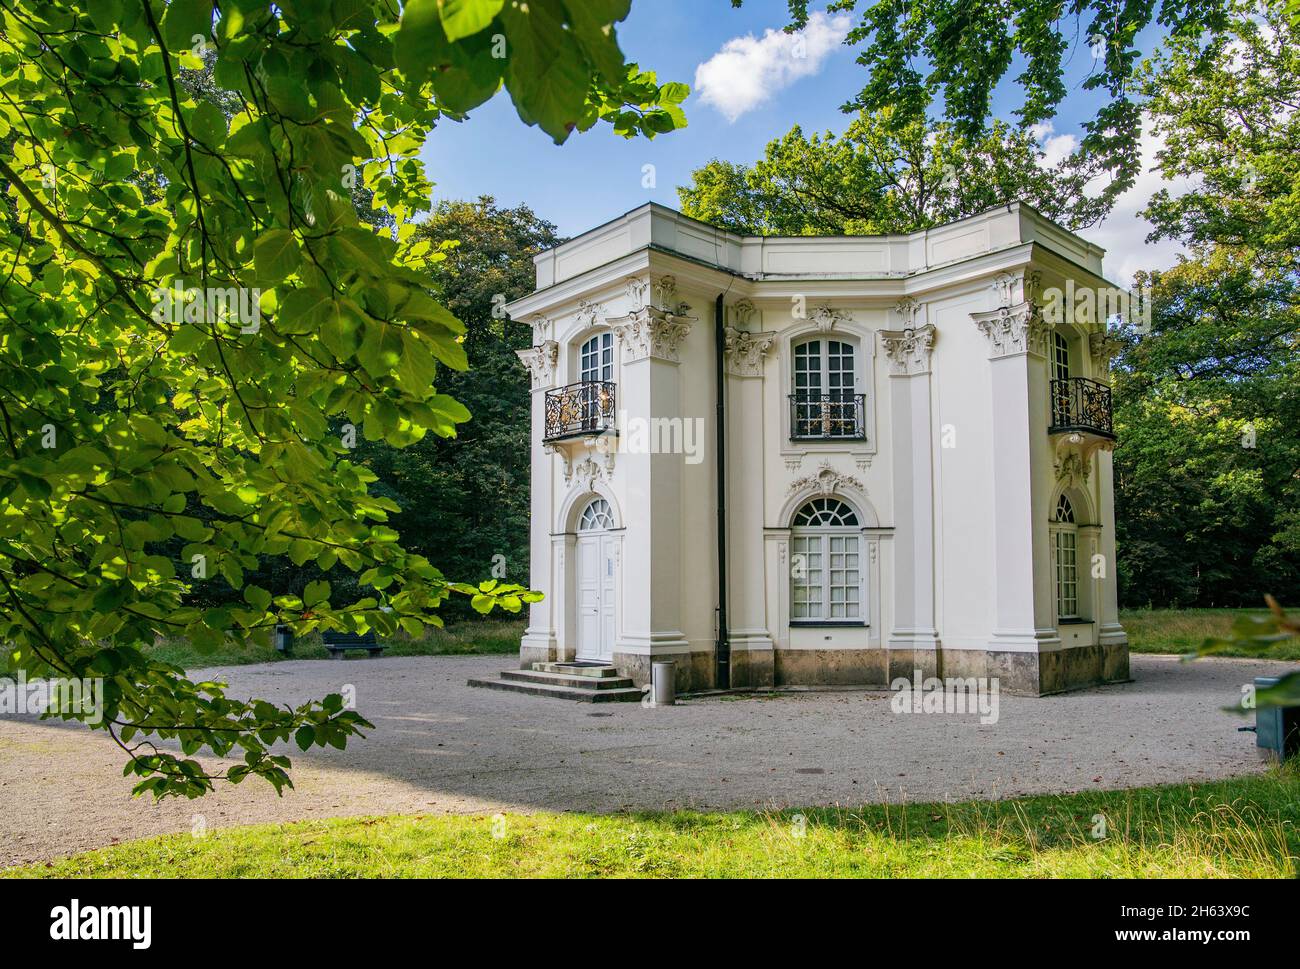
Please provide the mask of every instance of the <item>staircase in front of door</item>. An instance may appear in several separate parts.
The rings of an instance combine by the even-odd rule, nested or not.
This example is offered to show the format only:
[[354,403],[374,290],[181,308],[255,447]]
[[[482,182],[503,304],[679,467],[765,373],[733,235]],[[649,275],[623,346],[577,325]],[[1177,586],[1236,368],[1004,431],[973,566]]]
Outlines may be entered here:
[[588,661],[534,663],[531,669],[514,669],[502,671],[498,679],[469,679],[467,685],[545,697],[595,703],[606,702],[639,702],[644,694],[629,677],[621,676],[614,666]]

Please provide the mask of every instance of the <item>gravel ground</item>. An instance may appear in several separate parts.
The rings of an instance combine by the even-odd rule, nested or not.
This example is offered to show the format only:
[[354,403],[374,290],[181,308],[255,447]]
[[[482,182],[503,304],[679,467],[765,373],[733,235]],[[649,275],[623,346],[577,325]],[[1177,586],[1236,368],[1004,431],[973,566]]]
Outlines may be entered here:
[[884,692],[810,692],[761,697],[706,697],[655,710],[632,704],[590,705],[470,688],[466,678],[492,675],[509,662],[505,657],[417,657],[335,662],[301,661],[204,671],[204,678],[226,679],[233,693],[295,703],[355,684],[358,708],[378,729],[346,750],[293,751],[295,789],[279,799],[265,782],[251,780],[195,802],[133,799],[118,750],[104,734],[26,717],[0,717],[0,866],[48,859],[123,840],[193,829],[199,815],[208,828],[331,816],[398,813],[484,813],[540,810],[719,809],[858,804],[869,801],[966,800],[1218,778],[1261,769],[1252,734],[1236,732],[1243,721],[1221,711],[1253,677],[1293,668],[1291,664],[1221,658],[1184,663],[1172,657],[1133,655],[1134,682],[1048,698],[1001,697],[998,723],[982,726],[977,715],[897,715]]

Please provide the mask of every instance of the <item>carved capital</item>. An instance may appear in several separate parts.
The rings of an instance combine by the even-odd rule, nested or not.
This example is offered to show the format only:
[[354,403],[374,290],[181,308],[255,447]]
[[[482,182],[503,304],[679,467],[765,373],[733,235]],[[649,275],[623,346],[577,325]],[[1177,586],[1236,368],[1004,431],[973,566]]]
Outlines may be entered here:
[[693,317],[682,316],[653,307],[643,307],[624,317],[612,322],[614,334],[624,349],[624,360],[629,362],[650,358],[679,363],[679,349],[695,321]]
[[775,343],[776,331],[753,333],[728,326],[724,329],[727,373],[743,377],[759,377],[763,375],[764,358],[766,353]]
[[1023,353],[1046,355],[1047,341],[1050,328],[1044,321],[1037,307],[1032,302],[1024,301],[1011,306],[1006,306],[990,312],[972,314],[972,318],[989,342],[991,359]]
[[531,374],[533,390],[551,387],[554,383],[559,352],[559,344],[553,340],[547,340],[538,345],[516,351],[518,357]]
[[903,375],[930,373],[932,352],[937,332],[932,324],[927,324],[918,328],[908,328],[896,331],[886,330],[879,331],[882,347],[889,361],[891,373]]

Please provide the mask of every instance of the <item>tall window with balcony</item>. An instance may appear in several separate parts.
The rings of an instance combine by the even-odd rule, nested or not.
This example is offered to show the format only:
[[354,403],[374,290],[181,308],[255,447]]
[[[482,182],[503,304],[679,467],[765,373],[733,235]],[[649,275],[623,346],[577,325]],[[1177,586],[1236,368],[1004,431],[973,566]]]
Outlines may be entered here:
[[604,332],[590,337],[580,346],[578,358],[579,381],[549,392],[546,399],[546,440],[557,440],[565,438],[597,434],[613,428],[615,415],[614,353],[612,333]]
[[791,396],[791,436],[795,439],[828,439],[859,440],[865,436],[864,395],[856,393],[857,378],[856,347],[848,341],[817,338],[803,341],[794,347],[794,387]]
[[1051,433],[1079,433],[1109,440],[1114,440],[1110,386],[1095,380],[1071,374],[1072,353],[1069,339],[1060,332],[1053,332],[1052,339],[1050,394],[1051,402]]

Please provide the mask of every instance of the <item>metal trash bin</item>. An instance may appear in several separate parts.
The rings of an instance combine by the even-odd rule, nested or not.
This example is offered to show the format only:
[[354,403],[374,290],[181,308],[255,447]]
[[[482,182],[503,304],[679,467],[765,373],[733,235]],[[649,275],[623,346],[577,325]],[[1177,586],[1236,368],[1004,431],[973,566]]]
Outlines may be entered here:
[[654,706],[669,705],[675,705],[675,663],[671,661],[652,662],[652,697]]
[[292,630],[289,626],[281,624],[276,624],[274,631],[274,645],[276,650],[286,656],[291,655],[294,641],[294,634]]
[[[1280,761],[1300,753],[1300,706],[1256,708],[1256,731],[1257,748]],[[1277,684],[1279,677],[1255,677],[1254,684],[1257,690]]]

